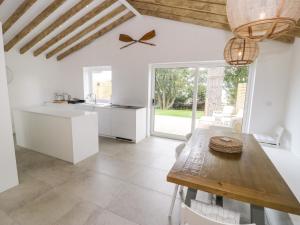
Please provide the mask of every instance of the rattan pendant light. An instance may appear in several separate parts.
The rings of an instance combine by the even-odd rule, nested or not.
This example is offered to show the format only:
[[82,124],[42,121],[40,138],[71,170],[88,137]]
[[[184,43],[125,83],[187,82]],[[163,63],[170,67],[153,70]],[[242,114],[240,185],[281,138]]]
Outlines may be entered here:
[[257,57],[259,52],[259,47],[257,42],[249,39],[247,39],[235,38],[237,37],[230,39],[226,45],[224,52],[224,57],[227,63],[231,65],[237,66],[246,65],[253,63]]
[[234,34],[239,37],[243,38],[247,38],[257,40],[262,40],[266,38],[275,38],[279,36],[285,32],[290,30],[294,28],[296,24],[300,17],[300,0],[227,0],[227,14],[229,23]]

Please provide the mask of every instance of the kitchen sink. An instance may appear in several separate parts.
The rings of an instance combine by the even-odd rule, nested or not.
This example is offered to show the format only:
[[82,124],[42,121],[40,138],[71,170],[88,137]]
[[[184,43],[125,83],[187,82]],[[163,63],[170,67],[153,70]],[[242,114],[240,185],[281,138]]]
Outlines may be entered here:
[[112,104],[111,107],[113,108],[117,108],[132,109],[138,109],[142,107],[133,106],[121,105],[116,104]]

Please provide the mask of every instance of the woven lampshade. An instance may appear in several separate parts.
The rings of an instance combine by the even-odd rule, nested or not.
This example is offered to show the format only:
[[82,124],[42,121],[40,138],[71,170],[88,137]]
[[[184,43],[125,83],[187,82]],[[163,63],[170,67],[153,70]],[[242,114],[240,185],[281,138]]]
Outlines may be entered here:
[[300,18],[300,0],[227,0],[227,12],[228,20],[232,30],[235,34],[237,36],[241,38],[246,38],[258,40],[262,40],[266,38],[275,38],[290,30],[294,28],[297,22]]
[[259,52],[259,47],[256,41],[254,41],[249,39],[233,38],[228,41],[228,42],[225,47],[224,53],[224,57],[226,61],[228,64],[237,66],[240,65],[247,65],[253,63],[257,57]]

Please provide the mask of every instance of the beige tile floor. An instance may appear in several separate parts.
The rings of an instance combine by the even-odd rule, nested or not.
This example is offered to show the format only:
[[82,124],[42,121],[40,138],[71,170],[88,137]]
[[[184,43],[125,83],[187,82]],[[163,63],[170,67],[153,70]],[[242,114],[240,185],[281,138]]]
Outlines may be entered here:
[[174,186],[166,182],[166,176],[174,161],[174,149],[181,142],[151,137],[146,139],[138,144],[134,144],[100,137],[100,153],[74,166],[66,162],[22,148],[16,146],[16,153],[20,185],[0,194],[0,225],[137,225],[167,225],[179,224],[179,199],[176,206],[172,220],[168,220],[168,211]]
[[[20,185],[0,194],[0,225],[138,225],[179,225],[180,199],[177,200],[172,220],[168,220],[168,212],[174,187],[172,184],[166,182],[166,175],[175,161],[174,154],[174,149],[181,142],[172,140],[150,137],[139,143],[135,144],[104,138],[99,138],[100,152],[75,166],[69,163],[32,151],[16,147],[16,153]],[[224,204],[229,208],[240,211],[242,215],[241,219],[243,223],[249,222],[249,206],[233,201],[225,200]]]

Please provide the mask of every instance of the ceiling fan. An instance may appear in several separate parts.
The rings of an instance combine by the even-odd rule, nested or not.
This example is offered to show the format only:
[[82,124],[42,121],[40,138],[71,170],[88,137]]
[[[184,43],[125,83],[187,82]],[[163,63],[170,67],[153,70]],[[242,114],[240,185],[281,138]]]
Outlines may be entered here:
[[123,49],[132,45],[138,43],[146,44],[152,46],[156,46],[155,44],[147,42],[149,40],[155,37],[156,35],[156,34],[155,30],[152,30],[141,37],[140,39],[136,40],[131,37],[128,35],[124,34],[120,34],[119,39],[121,41],[130,43],[120,48],[121,49]]

